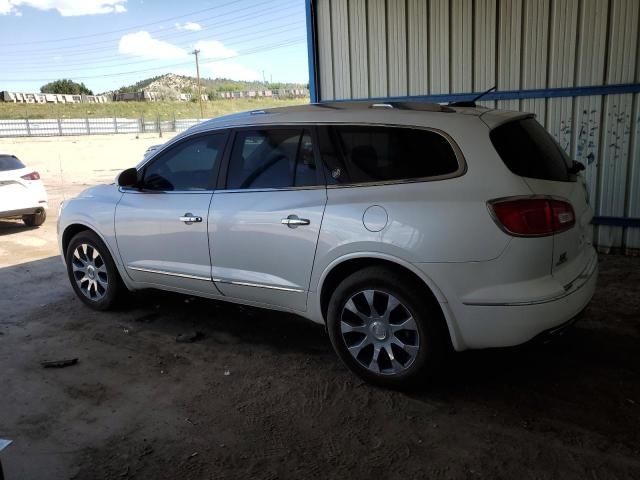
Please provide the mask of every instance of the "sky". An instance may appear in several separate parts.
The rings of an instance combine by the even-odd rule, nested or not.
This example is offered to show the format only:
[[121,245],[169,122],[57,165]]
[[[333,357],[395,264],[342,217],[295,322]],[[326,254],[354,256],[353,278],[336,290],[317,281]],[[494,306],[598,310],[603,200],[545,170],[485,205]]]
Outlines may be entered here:
[[308,83],[305,7],[303,0],[0,0],[0,90],[27,92],[38,91],[43,84],[63,77],[83,83],[96,93],[112,90],[152,76],[170,73],[195,76],[194,48],[200,50],[200,72],[202,77]]

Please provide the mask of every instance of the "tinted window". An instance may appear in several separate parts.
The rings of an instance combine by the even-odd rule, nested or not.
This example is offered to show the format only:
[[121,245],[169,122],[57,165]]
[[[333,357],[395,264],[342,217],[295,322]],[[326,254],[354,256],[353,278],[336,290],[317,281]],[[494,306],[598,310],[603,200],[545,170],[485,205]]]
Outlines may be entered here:
[[215,171],[224,146],[225,134],[214,134],[189,139],[172,148],[168,151],[159,155],[149,166],[145,168],[143,184],[145,189],[161,191],[190,191],[207,190],[211,188]]
[[317,174],[314,160],[312,139],[309,133],[299,129],[275,129],[271,130],[244,130],[238,131],[235,138],[228,171],[227,184],[227,189],[285,188],[300,186],[309,186],[317,184]]
[[571,164],[569,157],[548,132],[533,118],[522,119],[501,125],[490,132],[490,138],[496,150],[506,165],[514,174],[525,177],[558,181],[568,181],[573,179],[568,170]]
[[352,183],[388,181],[425,178],[451,174],[459,170],[460,166],[451,145],[443,136],[431,131],[407,128],[370,126],[329,126],[320,128],[322,157],[328,172],[327,178],[330,183]]
[[20,160],[13,156],[9,155],[0,155],[0,171],[5,171],[14,170],[18,169],[25,168],[25,166]]

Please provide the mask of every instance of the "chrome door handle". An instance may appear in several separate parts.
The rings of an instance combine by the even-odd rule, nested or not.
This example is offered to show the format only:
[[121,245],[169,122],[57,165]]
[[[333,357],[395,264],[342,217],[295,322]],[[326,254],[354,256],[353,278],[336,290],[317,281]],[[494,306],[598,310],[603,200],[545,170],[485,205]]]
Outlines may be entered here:
[[180,221],[186,223],[184,224],[190,225],[194,223],[198,223],[202,222],[202,217],[193,215],[193,214],[188,212],[183,216],[179,217]]
[[287,225],[290,228],[295,228],[298,226],[304,225],[308,225],[310,224],[310,220],[308,219],[300,218],[296,215],[290,215],[286,218],[284,218],[280,221],[283,225]]

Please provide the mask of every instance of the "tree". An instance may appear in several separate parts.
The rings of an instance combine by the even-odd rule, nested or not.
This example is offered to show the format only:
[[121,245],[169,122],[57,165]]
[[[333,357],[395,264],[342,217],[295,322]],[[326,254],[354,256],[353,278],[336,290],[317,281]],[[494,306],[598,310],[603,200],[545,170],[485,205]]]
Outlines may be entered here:
[[44,85],[39,89],[41,93],[70,94],[81,95],[93,95],[93,92],[86,87],[83,83],[77,83],[69,79],[60,79]]

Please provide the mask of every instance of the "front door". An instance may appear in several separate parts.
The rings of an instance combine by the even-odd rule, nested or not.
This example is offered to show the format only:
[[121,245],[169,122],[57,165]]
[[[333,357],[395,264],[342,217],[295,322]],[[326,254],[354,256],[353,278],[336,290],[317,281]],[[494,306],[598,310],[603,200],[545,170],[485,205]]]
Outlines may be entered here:
[[221,292],[230,297],[304,311],[317,242],[327,197],[322,173],[317,167],[311,132],[302,128],[283,127],[277,128],[270,127],[262,129],[241,129],[235,132],[226,178],[226,188],[214,192],[209,222],[213,278]]
[[207,221],[218,168],[226,140],[226,133],[211,133],[187,138],[152,158],[139,172],[141,181],[138,189],[123,189],[123,195],[116,208],[115,225],[118,249],[129,276],[138,282],[215,294],[217,290],[211,281],[211,268],[207,227]]

